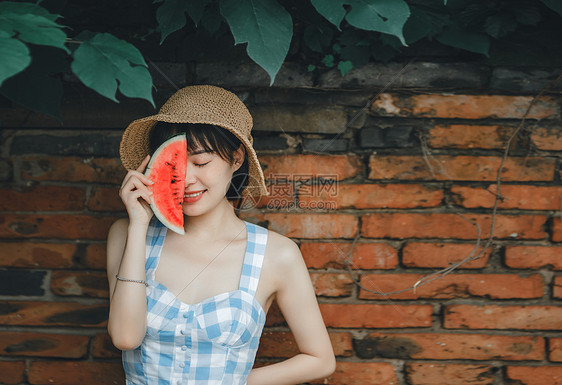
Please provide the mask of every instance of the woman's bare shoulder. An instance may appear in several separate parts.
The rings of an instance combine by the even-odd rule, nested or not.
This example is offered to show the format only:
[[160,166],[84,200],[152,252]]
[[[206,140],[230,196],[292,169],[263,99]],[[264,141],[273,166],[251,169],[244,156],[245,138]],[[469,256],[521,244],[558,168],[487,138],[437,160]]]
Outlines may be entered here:
[[270,263],[278,268],[294,265],[295,262],[301,262],[303,258],[298,245],[294,240],[279,233],[272,230],[268,230],[268,238],[266,250],[266,257]]
[[120,218],[115,221],[110,227],[108,234],[108,238],[109,238],[113,236],[119,236],[126,235],[129,223],[129,222],[128,218]]

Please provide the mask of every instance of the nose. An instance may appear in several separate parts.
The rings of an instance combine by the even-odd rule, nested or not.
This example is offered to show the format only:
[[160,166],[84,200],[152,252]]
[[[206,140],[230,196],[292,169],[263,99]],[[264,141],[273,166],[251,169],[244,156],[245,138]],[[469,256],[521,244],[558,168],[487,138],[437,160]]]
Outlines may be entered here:
[[188,161],[187,163],[186,170],[185,182],[187,186],[196,182],[197,180],[197,168],[193,163]]

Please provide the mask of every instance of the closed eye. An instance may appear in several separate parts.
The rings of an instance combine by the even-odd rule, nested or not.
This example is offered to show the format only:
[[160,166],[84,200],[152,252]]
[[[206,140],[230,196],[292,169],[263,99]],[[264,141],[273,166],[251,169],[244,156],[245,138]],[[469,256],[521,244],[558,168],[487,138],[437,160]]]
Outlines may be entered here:
[[202,167],[208,164],[209,162],[210,164],[210,161],[202,164],[194,163],[194,165],[198,167]]

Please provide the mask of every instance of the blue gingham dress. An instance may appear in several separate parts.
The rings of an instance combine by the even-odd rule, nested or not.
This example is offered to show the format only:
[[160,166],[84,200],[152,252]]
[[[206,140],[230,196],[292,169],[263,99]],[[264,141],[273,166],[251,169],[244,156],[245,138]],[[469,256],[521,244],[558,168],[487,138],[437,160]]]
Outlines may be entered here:
[[122,359],[126,375],[126,384],[169,385],[191,384],[190,385],[246,384],[246,378],[253,366],[266,316],[265,312],[254,296],[258,285],[268,234],[268,230],[260,226],[244,221],[247,229],[247,244],[239,288],[233,291],[210,297],[197,304],[187,304],[181,301],[163,285],[155,280],[155,273],[159,260],[167,229],[158,220],[152,219],[147,236],[146,264],[147,290],[147,332],[141,345],[133,350],[123,351]]

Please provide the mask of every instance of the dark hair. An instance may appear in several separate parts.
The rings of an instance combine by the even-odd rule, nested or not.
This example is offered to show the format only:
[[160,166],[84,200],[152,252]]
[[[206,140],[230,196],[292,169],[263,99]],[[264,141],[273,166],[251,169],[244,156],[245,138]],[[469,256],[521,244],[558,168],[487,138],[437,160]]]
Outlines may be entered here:
[[[185,133],[187,141],[187,151],[190,152],[200,147],[209,152],[215,153],[231,165],[234,163],[234,153],[243,144],[236,136],[229,131],[219,126],[207,124],[175,123],[157,122],[150,132],[149,139],[149,149],[151,156],[163,142],[175,135]],[[234,172],[226,196],[227,200],[232,201],[242,198],[242,193],[248,184],[249,166],[246,150],[243,163],[239,169]],[[241,203],[240,199],[236,208],[238,209]]]

